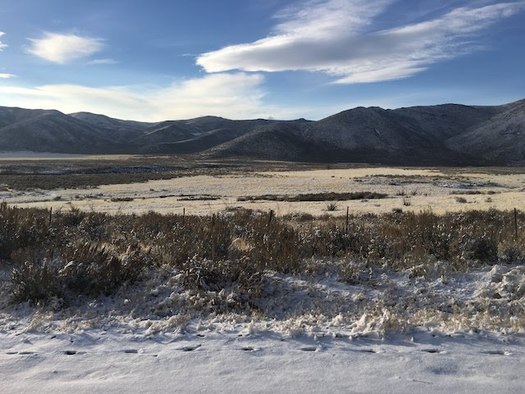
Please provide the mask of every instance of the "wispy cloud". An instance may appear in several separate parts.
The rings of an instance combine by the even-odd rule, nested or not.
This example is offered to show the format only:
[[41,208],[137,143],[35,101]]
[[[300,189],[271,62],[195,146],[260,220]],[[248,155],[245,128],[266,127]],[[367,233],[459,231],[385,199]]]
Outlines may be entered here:
[[99,59],[94,59],[88,62],[88,64],[93,65],[111,65],[119,63],[115,60],[110,58],[101,58]]
[[344,84],[386,81],[409,77],[426,69],[434,63],[466,54],[479,49],[480,45],[476,43],[476,37],[492,24],[525,10],[525,1],[505,2],[475,7],[462,7],[451,10],[436,18],[380,31],[373,28],[375,18],[393,4],[395,0],[317,0],[304,3],[298,7],[286,9],[277,16],[278,20],[272,35],[251,43],[230,46],[203,54],[197,58],[197,63],[210,73],[233,70],[274,72],[294,70],[302,70],[326,73],[334,77],[336,82]]
[[30,108],[53,108],[68,113],[82,111],[88,111],[121,118],[152,121],[187,118],[205,115],[218,115],[236,119],[274,116],[279,117],[295,117],[303,112],[299,109],[295,111],[266,105],[263,100],[265,93],[262,88],[264,77],[258,74],[233,73],[229,74],[213,74],[202,77],[174,83],[166,87],[123,86],[117,87],[90,87],[79,85],[48,85],[31,88],[16,86],[0,86],[0,105],[6,105]]
[[31,45],[28,49],[28,53],[54,63],[63,64],[79,59],[88,57],[102,50],[104,46],[102,39],[82,36],[71,34],[63,34],[46,32],[42,38],[35,39],[30,38]]
[[[7,44],[3,43],[0,39],[0,51],[1,51],[7,47]],[[5,32],[1,32],[0,30],[0,38],[5,35]]]
[[[9,79],[15,77],[15,75],[8,73],[0,73],[0,79]],[[0,52],[7,47],[7,44],[4,44],[1,40],[0,42]],[[0,31],[0,38],[5,35],[5,33]]]

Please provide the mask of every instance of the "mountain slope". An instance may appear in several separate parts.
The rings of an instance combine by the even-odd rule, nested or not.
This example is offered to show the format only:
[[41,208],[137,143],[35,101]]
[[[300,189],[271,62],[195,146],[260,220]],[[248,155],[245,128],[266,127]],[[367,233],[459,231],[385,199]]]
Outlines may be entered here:
[[489,119],[496,114],[502,111],[502,107],[474,106],[470,106],[454,104],[442,104],[444,105],[424,106],[401,108],[389,111],[395,114],[408,119],[427,135],[440,140],[450,138],[463,132],[468,129]]
[[324,153],[323,147],[317,147],[301,138],[300,131],[306,126],[308,122],[301,120],[298,121],[276,122],[260,126],[240,137],[219,145],[205,152],[206,156],[217,158],[234,156],[241,157],[247,157],[259,159],[295,161],[305,161],[305,157],[310,161],[317,161],[317,158]]
[[448,140],[447,144],[450,148],[459,152],[480,157],[484,160],[503,165],[525,165],[525,100],[523,100],[512,104],[500,107],[504,110],[477,126],[470,129],[466,132],[456,136]]
[[0,107],[0,128],[6,127],[11,125],[17,122],[24,121],[43,115],[43,114],[57,112],[52,110],[33,110],[14,107]]
[[105,135],[103,131],[79,120],[63,114],[57,111],[39,111],[27,113],[29,116],[25,119],[17,121],[7,126],[0,128],[0,150],[10,151],[21,150],[27,150],[41,152],[88,153],[110,152],[113,145],[112,141]]
[[200,134],[203,131],[179,121],[165,121],[151,126],[147,129],[139,136],[131,141],[132,144],[142,147],[152,145],[176,142],[192,138],[196,135]]
[[116,142],[121,143],[127,143],[132,138],[141,136],[149,127],[153,127],[151,123],[131,121],[111,118],[107,116],[103,115],[86,112],[80,112],[78,113],[68,114],[72,117],[88,124],[104,132],[107,137]]
[[241,157],[252,159],[328,162],[349,162],[400,165],[525,165],[525,100],[517,102],[499,106],[471,106],[452,104],[400,108],[392,110],[375,107],[350,109],[315,122],[303,120],[283,121],[257,119],[236,121],[214,116],[208,116],[192,119],[148,123],[116,119],[101,115],[82,112],[66,115],[58,111],[0,107],[0,151],[26,150],[71,153],[111,153],[192,154],[214,158]]
[[159,143],[143,147],[140,152],[151,153],[160,153],[183,154],[198,153],[235,139],[240,137],[248,133],[261,126],[275,123],[275,121],[271,121],[260,119],[235,121],[222,118],[212,117],[204,117],[191,120],[179,121],[187,127],[191,127],[194,130],[192,135],[173,141],[159,141]]
[[311,143],[345,151],[344,157],[336,160],[391,164],[409,164],[414,162],[427,165],[438,165],[446,161],[449,165],[472,164],[481,164],[481,159],[449,149],[445,141],[452,136],[457,135],[468,128],[489,118],[495,110],[448,104],[439,106],[402,108],[394,110],[387,110],[376,107],[365,108],[360,107],[342,112],[314,123],[302,132],[302,137]]

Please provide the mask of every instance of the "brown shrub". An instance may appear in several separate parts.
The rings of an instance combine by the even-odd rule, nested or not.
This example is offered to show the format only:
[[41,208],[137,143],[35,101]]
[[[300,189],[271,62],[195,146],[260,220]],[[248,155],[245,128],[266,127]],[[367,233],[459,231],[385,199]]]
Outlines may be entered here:
[[[521,227],[516,238],[512,213],[499,211],[475,211],[437,215],[431,212],[352,216],[347,224],[343,218],[321,217],[297,223],[296,219],[276,217],[271,213],[239,209],[205,217],[155,214],[112,216],[75,210],[55,213],[49,222],[49,211],[16,209],[2,204],[0,208],[0,257],[13,263],[12,293],[14,300],[38,302],[54,297],[68,297],[78,294],[94,296],[111,293],[121,286],[139,280],[144,270],[168,267],[183,274],[185,286],[195,291],[220,293],[224,289],[230,289],[242,305],[253,302],[260,290],[260,280],[266,269],[288,274],[300,274],[309,269],[307,259],[314,257],[322,260],[353,261],[346,267],[342,263],[337,270],[349,281],[358,281],[367,276],[370,270],[386,267],[393,270],[408,270],[417,276],[435,275],[437,262],[446,261],[446,271],[464,271],[481,264],[519,260],[525,256],[525,243],[521,241]],[[517,223],[525,223],[525,215],[520,213]]]

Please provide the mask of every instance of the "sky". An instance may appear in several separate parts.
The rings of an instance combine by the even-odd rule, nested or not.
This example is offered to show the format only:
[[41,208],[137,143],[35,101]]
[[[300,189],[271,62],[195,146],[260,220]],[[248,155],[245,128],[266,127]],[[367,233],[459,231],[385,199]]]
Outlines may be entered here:
[[85,111],[126,119],[154,121],[212,115],[235,119],[258,118],[291,119],[299,118],[318,119],[357,106],[380,106],[384,108],[449,103],[497,105],[525,98],[525,0],[202,0],[18,0],[0,2],[0,106],[57,109],[66,113]]

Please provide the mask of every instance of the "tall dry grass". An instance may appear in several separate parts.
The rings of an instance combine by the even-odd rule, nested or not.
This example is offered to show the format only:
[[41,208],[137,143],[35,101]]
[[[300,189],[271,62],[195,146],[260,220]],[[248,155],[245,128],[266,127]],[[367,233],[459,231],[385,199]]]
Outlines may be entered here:
[[101,213],[91,213],[74,210],[54,213],[44,210],[24,210],[0,204],[0,264],[11,270],[11,297],[17,302],[44,303],[55,296],[68,300],[79,295],[92,296],[111,293],[142,278],[148,273],[167,269],[180,273],[183,285],[189,290],[206,295],[226,289],[233,295],[234,305],[249,306],[261,295],[264,271],[270,270],[287,274],[296,274],[323,269],[321,261],[339,260],[336,269],[342,278],[352,282],[364,280],[372,269],[408,270],[417,276],[428,276],[436,272],[436,266],[445,267],[448,273],[462,271],[487,263],[521,261],[525,260],[525,244],[522,236],[525,214],[518,214],[518,238],[511,212],[500,211],[453,213],[440,216],[428,211],[417,213],[396,213],[381,215],[350,216],[348,223],[339,218],[275,217],[272,213],[242,210],[204,217],[156,214],[111,216]]

